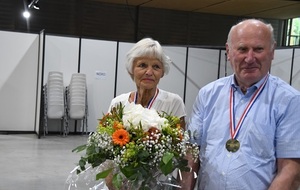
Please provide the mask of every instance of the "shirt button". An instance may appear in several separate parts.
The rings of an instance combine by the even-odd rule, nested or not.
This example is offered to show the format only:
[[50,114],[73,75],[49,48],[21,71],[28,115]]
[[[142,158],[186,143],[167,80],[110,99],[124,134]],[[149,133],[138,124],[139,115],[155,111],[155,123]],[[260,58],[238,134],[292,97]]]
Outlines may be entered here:
[[225,172],[222,172],[222,175],[225,176]]

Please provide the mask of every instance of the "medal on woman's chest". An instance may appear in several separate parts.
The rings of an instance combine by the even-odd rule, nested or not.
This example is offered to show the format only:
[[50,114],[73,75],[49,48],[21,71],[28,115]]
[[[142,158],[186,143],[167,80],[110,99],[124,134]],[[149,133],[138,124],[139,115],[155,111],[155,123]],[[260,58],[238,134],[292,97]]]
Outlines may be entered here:
[[[152,106],[158,95],[159,91],[159,90],[157,87],[154,95],[150,100],[148,103],[149,104],[146,106],[144,107],[150,109]],[[133,101],[136,105],[137,104],[138,96],[138,92],[135,92],[134,98]]]
[[229,114],[230,112],[230,131],[231,139],[227,140],[226,144],[225,145],[226,149],[230,152],[237,152],[240,148],[241,145],[239,141],[236,139],[239,131],[241,128],[243,122],[249,111],[257,98],[261,92],[267,81],[268,77],[268,75],[267,75],[264,80],[263,82],[257,89],[252,96],[249,102],[243,112],[237,124],[236,126],[234,120],[235,122],[234,99],[234,94],[233,87],[230,88],[230,97],[229,101],[230,109]]

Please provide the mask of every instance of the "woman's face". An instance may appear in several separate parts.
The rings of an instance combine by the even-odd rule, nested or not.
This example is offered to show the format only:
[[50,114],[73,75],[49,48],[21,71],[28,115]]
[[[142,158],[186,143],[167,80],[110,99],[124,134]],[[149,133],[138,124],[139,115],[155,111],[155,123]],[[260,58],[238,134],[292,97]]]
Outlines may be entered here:
[[164,72],[163,65],[158,59],[151,57],[139,57],[134,60],[133,65],[133,72],[132,76],[138,88],[151,89],[156,88],[160,80],[163,76]]

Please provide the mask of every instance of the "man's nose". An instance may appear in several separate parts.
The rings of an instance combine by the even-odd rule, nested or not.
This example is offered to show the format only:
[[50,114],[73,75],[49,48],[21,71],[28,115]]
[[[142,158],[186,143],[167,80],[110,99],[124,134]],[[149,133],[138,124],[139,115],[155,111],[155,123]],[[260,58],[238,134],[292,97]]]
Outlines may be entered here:
[[247,53],[246,55],[245,62],[248,63],[252,63],[255,59],[254,51],[250,49]]

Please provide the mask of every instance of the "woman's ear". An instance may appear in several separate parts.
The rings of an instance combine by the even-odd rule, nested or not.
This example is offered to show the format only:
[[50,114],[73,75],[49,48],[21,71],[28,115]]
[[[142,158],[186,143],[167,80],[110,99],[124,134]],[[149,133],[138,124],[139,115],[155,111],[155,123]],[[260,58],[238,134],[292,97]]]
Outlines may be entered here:
[[132,73],[128,72],[128,73],[133,81],[134,81],[134,75]]

